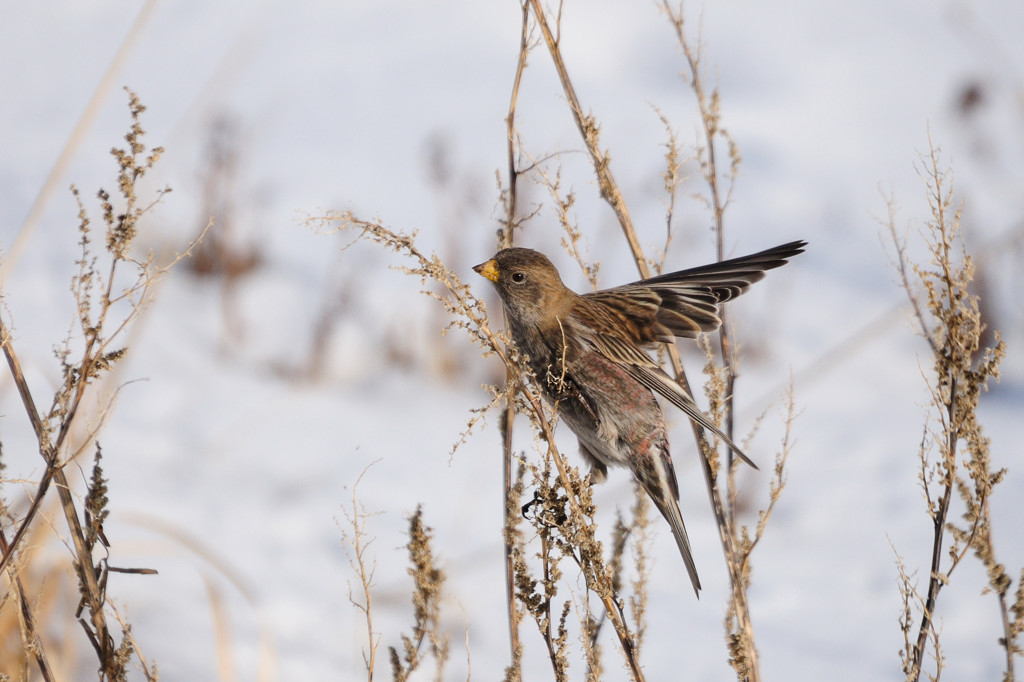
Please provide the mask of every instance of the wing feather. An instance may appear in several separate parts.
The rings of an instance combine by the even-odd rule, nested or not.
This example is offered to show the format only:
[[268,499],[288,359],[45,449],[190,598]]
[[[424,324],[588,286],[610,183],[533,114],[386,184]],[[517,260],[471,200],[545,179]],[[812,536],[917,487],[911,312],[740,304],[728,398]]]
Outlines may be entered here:
[[598,303],[615,312],[617,317],[626,317],[627,310],[634,317],[640,317],[643,323],[636,325],[636,341],[642,345],[659,341],[669,341],[668,337],[695,338],[699,333],[713,331],[721,325],[719,306],[747,291],[752,284],[764,278],[766,271],[784,265],[788,259],[802,252],[806,242],[795,241],[754,254],[667,274],[605,290],[584,294],[583,298]]

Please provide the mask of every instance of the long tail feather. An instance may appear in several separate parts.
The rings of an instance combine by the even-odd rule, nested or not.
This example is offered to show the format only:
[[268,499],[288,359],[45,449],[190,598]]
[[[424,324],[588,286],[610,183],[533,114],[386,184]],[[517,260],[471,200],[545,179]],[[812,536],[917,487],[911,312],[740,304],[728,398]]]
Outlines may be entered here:
[[696,596],[699,598],[701,585],[693,557],[683,519],[677,503],[673,498],[664,502],[654,499],[655,504],[663,516],[668,522],[680,552]]

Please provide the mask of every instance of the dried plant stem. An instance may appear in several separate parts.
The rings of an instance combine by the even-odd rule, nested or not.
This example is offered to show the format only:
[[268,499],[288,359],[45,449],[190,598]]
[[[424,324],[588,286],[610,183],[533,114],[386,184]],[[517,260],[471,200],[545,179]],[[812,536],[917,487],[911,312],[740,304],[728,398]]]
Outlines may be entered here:
[[[928,589],[923,608],[912,664],[915,673],[913,679],[918,679],[922,666],[928,636],[932,629],[933,616],[939,591],[947,578],[941,573],[941,561],[944,554],[944,533],[953,491],[953,482],[951,478],[943,487],[942,495],[932,515],[933,533]],[[955,434],[949,434],[950,438],[946,445],[947,452],[955,453],[956,439]],[[949,404],[950,414],[955,408],[955,398]],[[951,387],[955,390],[955,384]]]
[[349,564],[353,571],[358,574],[364,602],[360,603],[353,597],[351,587],[349,591],[349,600],[365,617],[368,650],[363,652],[364,663],[367,671],[367,681],[372,682],[374,677],[377,650],[380,642],[380,634],[374,631],[373,618],[372,590],[376,565],[367,555],[368,550],[374,539],[367,539],[366,522],[371,515],[360,503],[358,497],[358,488],[367,472],[377,461],[368,465],[360,474],[352,486],[351,511],[345,510],[344,515],[352,530],[350,535],[346,529],[342,531],[343,540],[351,549]]
[[[686,36],[682,8],[673,9],[666,0],[662,0],[661,9],[669,19],[687,64],[690,76],[690,87],[695,96],[704,140],[699,148],[701,173],[708,187],[707,203],[712,215],[718,261],[726,258],[724,242],[724,213],[730,201],[734,180],[738,172],[739,156],[736,146],[721,125],[718,94],[716,89],[709,92],[704,80],[700,63],[700,44],[694,47]],[[731,595],[727,624],[731,661],[739,678],[755,682],[760,679],[759,660],[746,593],[749,577],[747,563],[752,547],[741,541],[734,515],[737,491],[735,483],[736,468],[732,452],[727,450],[726,469],[726,504],[722,504],[717,488],[709,482],[709,490],[722,536],[723,546],[730,573]],[[736,354],[726,310],[721,311],[722,324],[717,334],[724,375],[720,392],[725,432],[731,436],[734,432],[734,397],[736,378]],[[725,141],[729,149],[728,189],[724,191],[721,186],[717,149],[720,139]],[[708,457],[704,459],[705,476],[714,475],[715,471],[709,467]],[[771,504],[779,492],[775,491]],[[737,545],[745,545],[740,551]]]
[[[513,463],[512,434],[515,412],[513,406],[515,397],[510,397],[501,413],[500,425],[503,459],[503,493],[505,568],[505,588],[511,665],[518,669],[519,654],[521,647],[519,632],[519,625],[522,615],[515,596],[514,531],[517,520],[518,509],[512,502],[514,481],[513,476]],[[515,391],[514,383],[510,381],[511,376],[507,375],[506,380],[509,386],[509,391]]]
[[[106,661],[113,651],[113,641],[109,634],[103,610],[104,598],[85,537],[68,481],[58,460],[58,454],[69,431],[70,425],[85,390],[84,379],[78,386],[64,422],[52,444],[50,440],[50,434],[39,414],[11,342],[10,333],[0,319],[0,341],[18,392],[36,436],[40,454],[46,463],[46,469],[30,511],[35,513],[51,481],[55,482],[62,510],[69,528],[77,557],[76,568],[84,591],[83,597],[89,601],[91,617],[96,635],[92,640],[102,661]],[[22,523],[9,547],[5,547],[0,571],[13,554],[13,550],[27,531],[31,518],[28,514]]]
[[507,248],[512,246],[514,241],[514,231],[517,226],[518,208],[518,180],[520,172],[516,160],[516,135],[515,118],[519,91],[529,52],[529,6],[523,1],[520,45],[506,120],[508,181],[506,215],[504,230],[499,233],[499,248]]
[[[960,209],[953,207],[953,192],[947,171],[940,169],[939,150],[930,141],[930,151],[923,170],[931,216],[922,235],[930,253],[929,266],[920,266],[908,260],[904,241],[896,229],[892,202],[889,207],[889,228],[896,250],[896,266],[932,355],[934,375],[929,384],[934,417],[927,423],[919,451],[920,479],[933,529],[927,592],[922,599],[908,578],[903,563],[899,560],[904,611],[900,621],[905,643],[900,658],[907,682],[916,682],[921,676],[930,641],[935,661],[935,680],[941,673],[944,664],[935,617],[939,594],[963,558],[972,550],[988,571],[988,588],[997,594],[1004,635],[1000,642],[1006,652],[1005,680],[1014,680],[1014,656],[1020,653],[1021,617],[1011,619],[1009,611],[1024,613],[1024,594],[1008,609],[1006,596],[1013,584],[1004,567],[996,561],[989,501],[993,489],[1002,479],[1006,470],[991,470],[989,444],[976,417],[980,396],[990,378],[997,378],[1005,347],[997,332],[993,348],[981,348],[983,327],[978,296],[969,292],[975,265],[963,246],[960,230]],[[963,526],[949,518],[954,490],[964,505]],[[911,633],[914,603],[922,610],[915,638]],[[912,284],[911,271],[920,285]]]
[[714,455],[711,447],[699,426],[691,424],[704,454],[700,460],[707,485],[730,577],[730,613],[736,620],[736,631],[740,635],[730,643],[731,660],[736,661],[738,652],[734,645],[741,644],[743,657],[746,662],[744,673],[737,670],[740,679],[746,682],[756,682],[760,680],[758,655],[754,642],[754,632],[750,614],[746,591],[747,583],[739,553],[736,546],[736,539],[733,524],[726,512],[717,483],[717,468],[713,462]]
[[[553,675],[555,680],[562,680],[566,677],[563,669],[564,661],[558,654],[558,646],[553,635],[552,601],[550,598],[544,600],[542,607],[544,612],[542,620],[541,633],[547,649],[549,661],[551,662]],[[547,534],[542,534],[540,538],[541,547],[539,555],[542,561],[543,579],[543,584],[549,586],[552,582],[552,570],[554,562],[552,558],[552,548],[550,539]]]
[[[720,123],[719,102],[717,90],[708,93],[700,66],[699,42],[696,50],[691,44],[684,31],[684,20],[681,8],[674,10],[666,0],[662,0],[662,9],[669,18],[686,61],[690,75],[690,86],[695,96],[703,135],[702,156],[700,163],[702,174],[708,186],[708,201],[712,216],[717,258],[720,262],[726,258],[724,243],[724,215],[733,188],[731,182],[724,198],[721,190],[716,150],[719,138],[724,136],[732,151],[731,158],[730,179],[736,176],[738,157],[733,146]],[[734,432],[733,398],[736,375],[736,355],[731,341],[726,309],[721,309],[720,314],[722,322],[718,335],[722,361],[726,369],[725,390],[724,430],[731,438]],[[732,452],[728,453],[727,470],[732,472]],[[730,476],[728,484],[732,497],[733,480]],[[731,518],[732,504],[725,509]]]
[[158,676],[155,669],[151,671],[148,663],[141,649],[132,634],[131,626],[111,604],[111,609],[114,616],[122,629],[124,639],[129,643],[138,660],[140,666],[147,682],[158,682]]
[[[632,635],[626,626],[620,606],[615,600],[609,577],[606,573],[596,573],[588,577],[588,583],[603,603],[606,613],[613,626],[633,678],[637,682],[641,682],[645,679],[637,657]],[[567,471],[567,466],[561,454],[553,445],[553,432],[548,421],[543,433],[549,444],[548,454],[555,463],[559,479],[566,491],[573,490]],[[575,514],[582,517],[583,513],[575,496],[568,493],[567,498]],[[542,406],[537,395],[530,395],[528,399],[535,410],[542,410],[536,414],[544,414]]]
[[[516,536],[514,532],[517,511],[511,501],[513,490],[513,458],[512,435],[515,413],[514,409],[516,385],[510,370],[506,367],[506,383],[508,390],[500,424],[501,432],[503,467],[504,532],[506,601],[509,636],[511,677],[521,677],[520,657],[522,648],[519,633],[521,614],[515,595],[515,573],[513,540]],[[514,233],[518,223],[518,186],[519,170],[516,161],[516,139],[515,116],[522,77],[526,67],[529,48],[529,9],[525,1],[522,5],[522,17],[520,46],[506,120],[508,179],[505,228],[499,232],[499,248],[512,247],[514,240]]]
[[[95,335],[88,339],[81,364],[80,381],[75,385],[59,429],[53,441],[50,440],[51,433],[38,412],[12,344],[10,333],[0,319],[0,343],[22,402],[36,437],[39,451],[47,466],[29,511],[18,530],[9,548],[5,548],[0,570],[4,567],[27,530],[37,509],[51,482],[55,482],[60,503],[74,546],[77,559],[75,566],[83,591],[83,597],[88,603],[94,631],[85,628],[101,660],[106,662],[112,656],[114,645],[107,626],[103,607],[105,600],[99,577],[92,562],[91,549],[87,543],[69,483],[64,473],[58,454],[63,447],[87,387],[86,377],[93,375],[93,366],[102,354],[102,346]],[[106,306],[100,316],[99,329],[106,311]],[[105,300],[110,301],[109,285]],[[114,276],[113,270],[110,275],[110,283]]]
[[[598,146],[598,127],[593,117],[584,114],[560,52],[558,41],[550,26],[539,0],[529,0],[558,75],[567,100],[598,177],[601,197],[609,203],[616,215],[642,278],[650,277],[651,273],[647,260],[640,245],[622,194],[611,171],[608,157]],[[743,679],[756,682],[760,679],[759,668],[746,595],[745,579],[742,574],[733,525],[717,485],[717,466],[713,462],[715,455],[700,426],[690,422],[701,453],[701,465],[730,574],[732,593],[740,640],[744,644],[747,671]],[[680,360],[677,348],[673,345],[668,347],[669,357],[678,381],[683,388],[692,395],[692,391]],[[727,202],[716,199],[719,218]],[[709,128],[713,138],[717,131]]]
[[388,647],[393,675],[396,682],[405,682],[419,667],[423,660],[421,651],[424,641],[429,643],[430,653],[436,661],[435,680],[443,679],[443,667],[449,655],[449,635],[442,630],[440,623],[440,604],[443,586],[446,577],[442,569],[437,565],[431,545],[432,529],[424,525],[421,505],[409,518],[409,542],[406,546],[409,552],[410,566],[408,573],[413,578],[414,588],[412,599],[414,618],[412,635],[401,635],[402,654],[394,647]]
[[[31,393],[28,389],[20,364],[11,345],[11,335],[0,317],[0,343],[22,402],[25,407],[34,431],[38,435],[44,428],[40,420]],[[43,497],[48,490],[56,470],[56,466],[49,466],[49,459],[48,464],[41,478],[28,510],[13,537],[4,549],[3,556],[0,560],[0,574],[6,569],[16,550],[20,545],[41,505]],[[41,453],[47,459],[48,449]]]
[[[994,587],[998,599],[1003,636],[999,641],[1004,650],[1006,662],[1006,671],[1003,679],[1007,682],[1012,682],[1016,681],[1014,660],[1016,656],[1021,655],[1020,637],[1024,629],[1024,583],[1018,582],[1018,589],[1015,603],[1008,608],[1007,597],[1012,582],[1007,575],[993,576],[994,571],[990,565],[990,582]],[[984,505],[984,526],[991,527],[990,509],[987,499]],[[986,533],[987,550],[990,555],[994,555],[994,547],[990,533]],[[1024,571],[1018,580],[1024,580]],[[1015,615],[1012,619],[1010,615],[1012,610]]]
[[642,277],[646,278],[650,276],[650,270],[648,266],[628,212],[625,201],[611,171],[608,157],[600,148],[598,143],[599,129],[593,116],[584,114],[560,51],[558,41],[553,33],[541,4],[540,0],[529,0],[532,9],[557,72],[570,108],[593,164],[598,179],[601,196],[607,201],[614,211],[633,254]]
[[[108,512],[107,485],[100,466],[98,446],[87,494],[80,508],[64,470],[95,436],[96,429],[89,430],[83,445],[68,444],[91,385],[99,382],[126,352],[125,347],[116,345],[150,301],[151,286],[189,250],[162,268],[155,265],[151,256],[137,261],[130,255],[140,220],[170,189],[161,190],[149,205],[140,205],[135,185],[159,158],[163,148],[145,148],[140,118],[145,108],[129,89],[130,126],[125,147],[111,150],[118,164],[118,201],[103,189],[98,192],[109,264],[102,269],[92,249],[91,222],[76,188],[71,191],[78,205],[81,254],[72,283],[81,350],[77,360],[71,361],[72,335],[56,351],[63,377],[47,411],[41,413],[27,383],[7,324],[0,318],[0,346],[46,466],[33,497],[10,542],[3,542],[0,572],[9,568],[35,519],[51,486],[55,487],[70,539],[73,569],[77,577],[80,602],[75,615],[96,653],[99,680],[122,680],[135,644],[125,623],[120,645],[116,643],[108,624],[106,586],[109,571],[147,573],[146,569],[121,569],[108,566],[106,553],[94,552],[108,545],[101,525]],[[134,271],[122,289],[122,266]],[[125,314],[115,316],[110,309],[123,305]],[[105,407],[98,415],[101,424],[107,413]],[[115,200],[122,204],[115,210]]]

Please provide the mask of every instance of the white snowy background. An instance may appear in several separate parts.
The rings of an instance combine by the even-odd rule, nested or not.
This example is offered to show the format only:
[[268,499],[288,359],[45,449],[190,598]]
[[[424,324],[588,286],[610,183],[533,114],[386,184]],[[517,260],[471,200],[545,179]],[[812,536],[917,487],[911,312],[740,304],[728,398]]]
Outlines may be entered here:
[[[230,624],[228,649],[237,679],[362,679],[366,629],[347,592],[357,586],[342,540],[343,514],[358,475],[376,559],[375,624],[386,647],[411,624],[404,532],[407,516],[421,503],[448,578],[443,616],[453,644],[444,679],[499,679],[508,659],[502,580],[500,450],[494,420],[449,457],[471,409],[488,401],[479,383],[498,380],[497,366],[454,335],[440,337],[444,319],[416,281],[388,268],[400,260],[344,236],[316,234],[302,216],[342,208],[419,235],[419,246],[439,253],[482,292],[488,285],[469,269],[491,255],[500,214],[495,172],[505,173],[505,120],[519,40],[520,8],[517,2],[156,2],[148,14],[31,233],[20,227],[141,8],[137,1],[7,3],[0,24],[0,241],[5,256],[4,307],[33,389],[45,405],[59,375],[51,352],[73,322],[68,282],[77,256],[76,209],[66,186],[74,181],[86,196],[115,183],[109,151],[129,125],[123,83],[142,98],[147,143],[168,149],[146,186],[175,189],[148,219],[139,243],[164,255],[183,248],[207,220],[203,191],[212,127],[219,121],[233,136],[238,162],[230,187],[232,240],[259,250],[264,262],[233,291],[179,269],[166,279],[132,334],[116,409],[100,436],[112,502],[107,529],[114,565],[156,568],[158,576],[113,575],[107,590],[133,623],[135,637],[166,680],[219,680],[212,602],[222,599]],[[996,466],[1010,469],[992,502],[998,556],[1016,578],[1023,561],[1024,316],[1019,309],[1024,167],[1024,7],[1019,1],[722,2],[686,6],[692,36],[702,26],[705,71],[721,92],[723,120],[744,158],[726,221],[728,250],[736,256],[802,237],[809,249],[731,307],[745,355],[737,395],[741,433],[794,377],[799,415],[785,491],[755,558],[751,605],[765,680],[899,680],[896,546],[924,585],[931,539],[915,459],[926,409],[929,362],[886,254],[885,196],[895,197],[911,236],[928,213],[920,170],[929,134],[953,168],[968,245],[985,274],[993,315],[1010,345],[1002,381],[984,396],[981,415]],[[645,247],[653,252],[664,240],[663,112],[691,152],[698,138],[696,113],[673,32],[653,2],[627,3],[567,1],[563,13],[563,50],[584,108],[595,114]],[[727,597],[726,572],[688,429],[673,413],[675,455],[686,517],[706,591],[694,600],[671,538],[658,518],[648,634],[641,658],[650,679],[730,680],[721,624]],[[613,215],[600,198],[544,47],[532,52],[516,118],[526,148],[538,156],[559,150],[578,219],[607,286],[636,278]],[[939,615],[950,680],[999,680],[1003,666],[996,598],[982,594],[985,573],[971,557],[942,594]],[[0,429],[7,478],[31,482],[43,470],[10,378],[0,378]],[[668,268],[688,267],[714,259],[707,214],[684,195]],[[518,240],[549,252],[574,288],[586,283],[557,245],[557,224],[545,192],[533,187],[522,200],[542,209]],[[741,478],[754,506],[762,504],[782,422],[776,407],[747,451],[766,466]],[[627,472],[615,472],[597,495],[604,532],[632,497]],[[316,323],[340,299],[323,364],[312,378],[296,378],[310,360]],[[551,671],[535,631],[524,622],[527,679],[548,679]],[[66,548],[53,539],[43,547],[54,565],[68,561]],[[982,99],[965,113],[959,102],[972,86]],[[87,643],[75,627],[85,671],[91,677]],[[16,503],[24,488],[11,481],[3,494]],[[607,679],[626,679],[611,656]],[[699,360],[689,354],[690,374],[699,381]],[[85,459],[70,478],[87,478]],[[388,679],[382,648],[377,673]]]

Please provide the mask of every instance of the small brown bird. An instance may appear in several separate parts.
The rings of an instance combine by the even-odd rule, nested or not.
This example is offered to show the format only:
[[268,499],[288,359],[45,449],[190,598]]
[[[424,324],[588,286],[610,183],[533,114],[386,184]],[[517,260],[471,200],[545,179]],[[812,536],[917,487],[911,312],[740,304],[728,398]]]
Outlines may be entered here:
[[784,265],[788,259],[802,252],[807,242],[795,241],[759,253],[663,275],[613,288],[579,295],[566,287],[552,263],[541,253],[525,248],[507,248],[473,269],[494,283],[506,310],[510,333],[519,350],[527,355],[528,364],[549,401],[578,438],[581,455],[590,466],[592,482],[604,481],[609,466],[628,466],[671,527],[695,591],[699,597],[700,584],[678,502],[679,490],[670,454],[663,414],[653,392],[663,396],[703,427],[720,436],[737,455],[756,468],[746,455],[700,411],[690,395],[643,350],[658,342],[673,343],[675,337],[692,338],[720,327],[719,305],[742,294],[768,270]]

